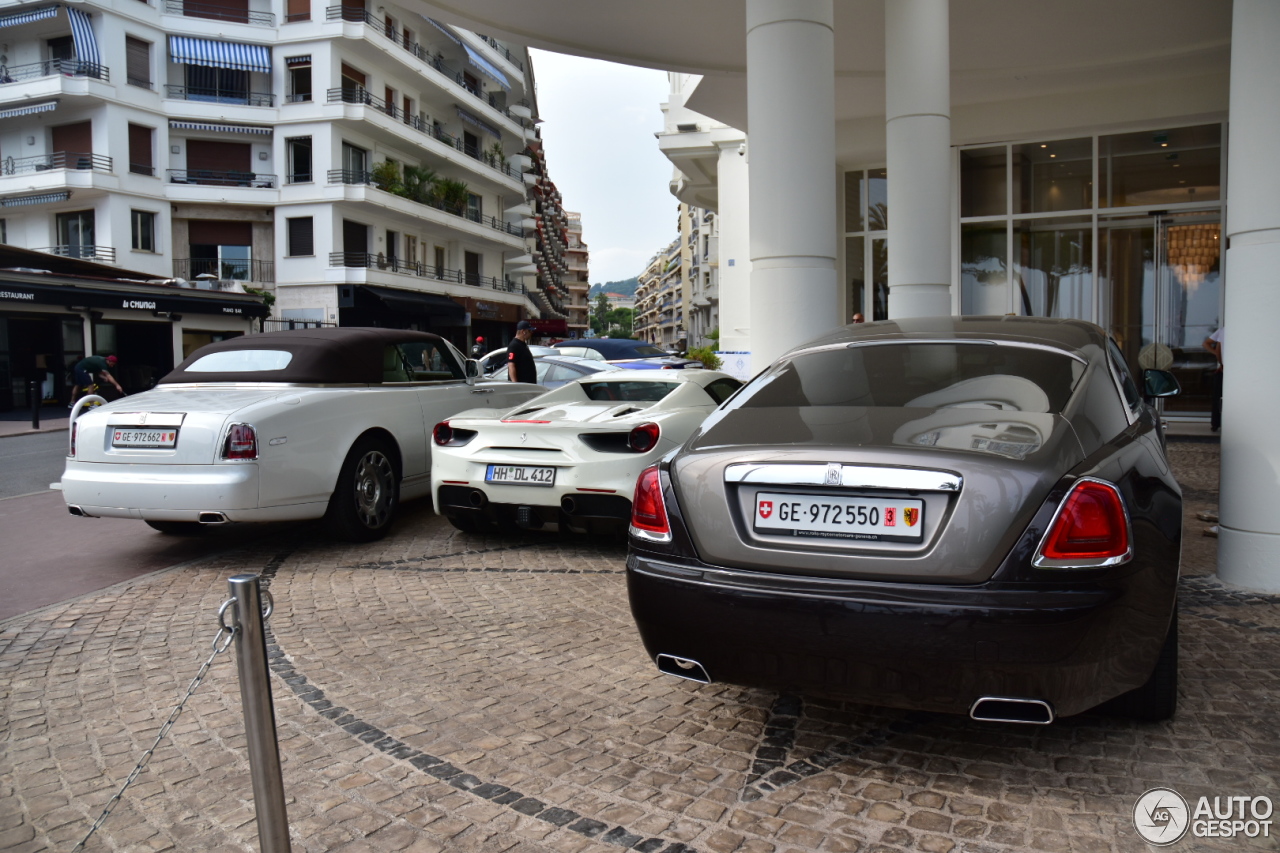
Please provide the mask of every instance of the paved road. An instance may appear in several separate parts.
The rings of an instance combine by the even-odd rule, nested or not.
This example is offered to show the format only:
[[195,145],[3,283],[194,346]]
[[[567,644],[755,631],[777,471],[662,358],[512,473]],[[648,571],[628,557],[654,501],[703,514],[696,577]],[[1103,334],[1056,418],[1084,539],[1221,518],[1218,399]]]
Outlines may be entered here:
[[66,432],[52,432],[0,438],[0,499],[49,490],[49,484],[59,480],[63,470],[68,437]]

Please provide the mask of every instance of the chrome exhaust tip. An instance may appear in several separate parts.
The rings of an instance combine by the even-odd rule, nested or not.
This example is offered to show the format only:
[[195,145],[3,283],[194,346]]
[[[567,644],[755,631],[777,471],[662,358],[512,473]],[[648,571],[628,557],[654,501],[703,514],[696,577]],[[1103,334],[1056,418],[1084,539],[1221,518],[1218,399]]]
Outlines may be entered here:
[[660,671],[670,675],[704,684],[711,684],[711,679],[702,664],[694,660],[667,654],[660,654],[655,657],[655,662]]
[[79,517],[89,517],[79,505],[68,505],[68,510],[71,515]]
[[200,512],[198,516],[198,522],[203,525],[215,525],[227,523],[229,521],[222,512]]
[[1044,700],[1010,697],[983,697],[976,700],[970,708],[970,717],[975,720],[982,721],[1044,725],[1050,724],[1056,719],[1052,706]]
[[487,503],[487,499],[484,493],[478,489],[473,489],[468,496],[468,501],[471,506],[475,508],[481,508]]

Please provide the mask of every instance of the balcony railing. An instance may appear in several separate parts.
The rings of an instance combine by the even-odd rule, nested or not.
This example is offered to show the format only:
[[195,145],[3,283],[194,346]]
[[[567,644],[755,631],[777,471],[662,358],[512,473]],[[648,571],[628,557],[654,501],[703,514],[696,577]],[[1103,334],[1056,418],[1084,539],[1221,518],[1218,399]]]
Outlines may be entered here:
[[217,6],[191,2],[187,0],[165,0],[164,12],[191,17],[218,20],[262,26],[275,26],[275,15],[271,13],[231,9]]
[[[438,199],[416,199],[405,196],[398,196],[414,203],[421,204],[484,225],[514,236],[521,237],[526,236],[522,228],[491,216],[485,216],[473,210],[448,205]],[[327,173],[328,183],[333,184],[368,185],[385,192],[370,171],[335,169]]]
[[74,59],[52,59],[40,62],[15,66],[0,65],[0,84],[20,82],[43,77],[59,75],[70,77],[88,77],[109,82],[109,71],[106,66]]
[[513,56],[509,50],[495,39],[486,35],[478,34],[476,35],[487,43],[512,64],[523,72],[525,69],[522,61]]
[[329,257],[330,267],[348,267],[373,269],[435,280],[443,282],[461,284],[489,289],[497,291],[523,294],[527,292],[523,284],[507,279],[469,274],[464,271],[396,258],[389,258],[382,254],[342,252],[332,252]]
[[452,147],[502,174],[517,180],[521,180],[521,173],[504,160],[474,146],[466,145],[463,140],[448,133],[433,124],[424,121],[418,116],[406,112],[395,104],[375,96],[369,91],[359,88],[340,87],[327,90],[327,102],[363,105],[368,106],[402,123],[407,127]]
[[237,90],[225,90],[187,87],[183,85],[166,84],[167,97],[195,102],[243,105],[259,107],[274,107],[275,97],[272,93],[249,92]]
[[262,188],[272,188],[276,186],[277,176],[273,174],[262,174],[249,172],[205,170],[199,169],[168,169],[167,173],[171,183]]
[[211,275],[220,280],[226,280],[250,282],[274,282],[274,262],[248,259],[238,260],[224,260],[205,258],[173,259],[174,277],[193,280],[202,275]]
[[64,257],[101,261],[107,263],[114,263],[116,258],[116,251],[113,247],[90,245],[63,245],[39,248],[34,250],[41,252]]
[[90,170],[113,172],[113,158],[109,156],[89,153],[59,152],[22,158],[6,157],[0,164],[0,174],[11,175],[59,169]]

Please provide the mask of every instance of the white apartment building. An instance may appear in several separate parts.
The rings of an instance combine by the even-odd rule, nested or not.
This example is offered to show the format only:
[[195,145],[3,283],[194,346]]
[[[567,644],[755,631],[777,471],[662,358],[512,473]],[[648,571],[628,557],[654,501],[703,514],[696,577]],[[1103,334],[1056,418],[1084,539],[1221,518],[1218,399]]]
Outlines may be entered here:
[[566,253],[567,269],[565,281],[568,291],[568,297],[565,303],[565,309],[568,314],[567,331],[569,337],[583,337],[590,328],[589,319],[590,308],[589,299],[589,253],[587,245],[582,239],[582,222],[580,213],[565,211],[568,224],[568,245]]
[[719,327],[719,238],[716,213],[681,202],[678,207],[677,231],[679,236],[663,250],[652,257],[639,277],[635,300],[634,336],[664,348],[682,351],[711,344],[708,334]]
[[[474,333],[505,341],[518,320],[530,317],[564,321],[567,227],[558,193],[546,174],[527,49],[425,17],[415,6],[347,0],[333,6],[304,0],[96,0],[92,2],[4,4],[0,19],[0,239],[16,247],[105,264],[169,286],[261,290],[274,305],[270,326],[309,324],[399,326],[437,331],[462,344]],[[240,333],[246,324],[199,319],[204,332]],[[202,340],[191,336],[167,355],[168,367]],[[189,317],[147,317],[146,322],[192,324]],[[87,352],[103,348],[90,333]]]

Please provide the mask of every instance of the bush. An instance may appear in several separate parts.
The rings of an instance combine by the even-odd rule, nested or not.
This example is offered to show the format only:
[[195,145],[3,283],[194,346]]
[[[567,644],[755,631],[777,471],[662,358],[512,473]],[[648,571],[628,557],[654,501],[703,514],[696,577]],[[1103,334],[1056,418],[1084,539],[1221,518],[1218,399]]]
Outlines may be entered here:
[[705,368],[714,370],[719,369],[722,365],[721,359],[716,355],[714,350],[709,347],[697,347],[689,349],[685,357],[693,359],[701,362]]

